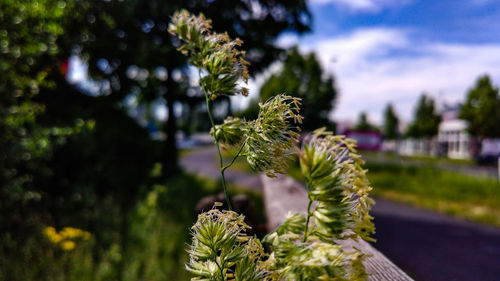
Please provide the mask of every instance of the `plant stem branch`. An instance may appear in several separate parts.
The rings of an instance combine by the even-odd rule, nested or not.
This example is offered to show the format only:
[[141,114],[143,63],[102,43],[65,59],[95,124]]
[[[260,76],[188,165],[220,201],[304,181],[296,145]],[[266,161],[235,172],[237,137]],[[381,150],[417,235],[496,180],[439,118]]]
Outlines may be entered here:
[[240,156],[243,149],[246,144],[246,141],[244,141],[240,147],[238,152],[234,157],[230,163],[222,168],[223,172],[224,171],[231,166],[232,166],[236,159]]
[[308,230],[310,218],[312,215],[311,208],[313,200],[311,198],[309,194],[310,192],[310,187],[308,183],[307,187],[309,203],[308,201],[307,214],[307,216],[305,225],[303,242],[305,243],[306,242],[309,235]]
[[216,137],[216,129],[214,121],[212,115],[210,105],[210,99],[207,93],[205,93],[206,101],[207,111],[211,124],[212,127],[214,131],[214,138],[219,158],[220,169],[223,187],[223,189],[225,197],[228,207],[229,210],[233,210],[230,202],[228,193],[226,183],[224,172],[225,171],[223,163],[223,159],[220,148],[220,145]]
[[220,272],[221,276],[221,281],[224,281],[225,280],[224,271],[221,265],[217,262],[217,258],[215,258],[214,261],[218,268]]

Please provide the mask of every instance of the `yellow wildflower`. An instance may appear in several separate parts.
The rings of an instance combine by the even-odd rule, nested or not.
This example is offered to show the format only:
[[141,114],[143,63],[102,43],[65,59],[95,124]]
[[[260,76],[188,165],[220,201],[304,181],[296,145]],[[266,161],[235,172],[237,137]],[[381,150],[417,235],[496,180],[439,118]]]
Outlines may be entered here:
[[64,230],[59,231],[61,232],[60,233],[64,238],[69,239],[74,239],[79,237],[80,235],[81,237],[81,231],[82,230],[71,227],[66,227],[62,229]]
[[70,251],[74,249],[76,245],[75,242],[71,241],[66,240],[68,241],[63,241],[61,244],[61,248],[66,251]]
[[59,243],[62,239],[63,239],[61,235],[57,233],[54,227],[50,227],[50,226],[44,228],[44,234],[49,240],[51,242],[55,244]]
[[66,251],[73,250],[76,246],[76,241],[81,240],[88,240],[91,238],[91,234],[88,232],[77,228],[69,227],[65,227],[58,233],[54,227],[49,226],[44,228],[43,232],[49,241],[58,246],[62,249]]

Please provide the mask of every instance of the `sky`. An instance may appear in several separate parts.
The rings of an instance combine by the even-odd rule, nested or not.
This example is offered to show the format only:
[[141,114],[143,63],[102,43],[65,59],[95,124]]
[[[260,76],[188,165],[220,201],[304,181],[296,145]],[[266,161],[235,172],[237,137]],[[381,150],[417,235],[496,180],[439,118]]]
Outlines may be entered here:
[[[500,86],[500,0],[428,0],[424,1],[408,0],[310,0],[309,7],[313,16],[313,31],[299,37],[296,33],[285,32],[277,39],[276,44],[283,47],[298,45],[302,53],[315,52],[325,70],[335,75],[338,89],[340,94],[330,118],[339,121],[356,121],[361,111],[367,112],[370,121],[380,125],[383,121],[383,111],[388,102],[393,104],[400,119],[407,122],[411,121],[418,97],[424,92],[432,96],[440,106],[445,103],[451,104],[463,101],[468,89],[472,87],[480,75],[489,74],[496,86]],[[268,71],[249,82],[250,94],[256,96],[261,85],[269,74],[279,69],[280,64],[273,64]]]

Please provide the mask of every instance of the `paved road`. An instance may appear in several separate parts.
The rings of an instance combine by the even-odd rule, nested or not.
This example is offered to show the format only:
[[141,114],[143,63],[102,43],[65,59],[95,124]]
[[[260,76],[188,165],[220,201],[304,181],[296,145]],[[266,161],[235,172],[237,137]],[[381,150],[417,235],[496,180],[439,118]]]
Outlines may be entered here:
[[478,225],[431,212],[384,200],[378,199],[373,211],[377,232],[375,236],[377,243],[372,244],[396,264],[416,280],[443,281],[461,280],[468,281],[480,280],[485,281],[500,280],[500,229]]
[[[441,281],[487,281],[500,280],[500,229],[474,224],[431,212],[384,200],[378,199],[372,211],[375,218],[375,223],[377,230],[375,237],[378,241],[372,245],[379,250],[416,280]],[[181,163],[186,170],[213,178],[218,178],[219,174],[215,154],[215,149],[211,147],[193,152],[182,158]],[[238,185],[250,187],[260,190],[261,184],[258,176],[228,169],[227,174],[227,179]]]
[[[190,153],[180,159],[180,163],[183,168],[189,172],[215,179],[220,179],[220,172],[218,164],[218,159],[216,156],[216,150],[214,146],[209,146]],[[258,175],[236,170],[230,168],[225,171],[225,177],[227,181],[240,186],[261,190],[262,188],[260,179]]]

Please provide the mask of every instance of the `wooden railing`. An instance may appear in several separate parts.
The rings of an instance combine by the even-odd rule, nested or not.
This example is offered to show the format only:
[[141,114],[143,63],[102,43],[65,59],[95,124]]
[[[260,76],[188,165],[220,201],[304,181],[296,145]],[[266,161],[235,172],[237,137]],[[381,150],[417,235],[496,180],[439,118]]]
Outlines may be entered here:
[[[267,227],[269,231],[273,230],[284,221],[286,215],[289,211],[301,213],[306,213],[307,206],[308,202],[306,189],[298,182],[287,176],[280,176],[276,178],[272,178],[261,176],[262,183],[265,209],[267,216]],[[345,248],[356,247],[369,255],[364,264],[369,275],[369,281],[411,281],[412,279],[381,253],[365,241],[358,241],[348,240],[341,242]]]

